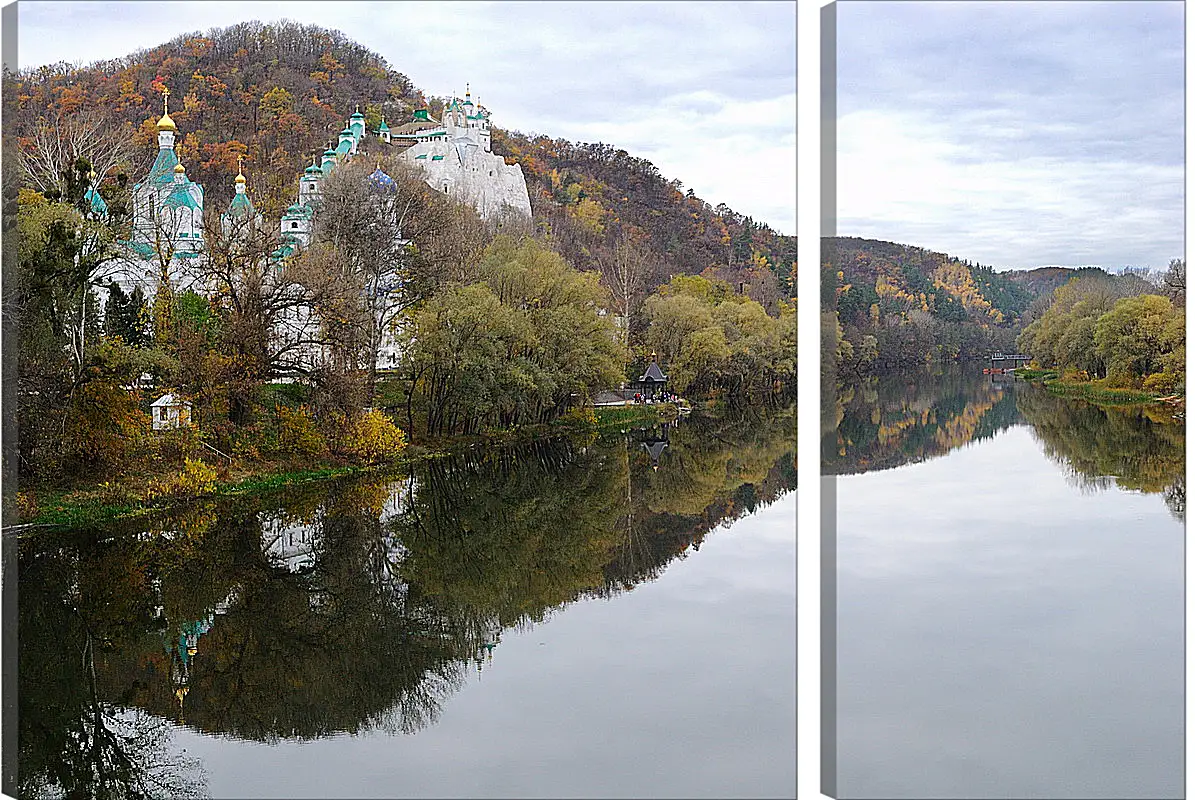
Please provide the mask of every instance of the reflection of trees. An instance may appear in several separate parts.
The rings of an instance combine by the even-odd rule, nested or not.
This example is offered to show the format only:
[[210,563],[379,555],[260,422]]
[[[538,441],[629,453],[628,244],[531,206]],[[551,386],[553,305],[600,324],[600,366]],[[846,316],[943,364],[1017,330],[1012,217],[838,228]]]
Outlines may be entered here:
[[[136,701],[159,715],[176,717],[202,730],[267,741],[280,737],[309,738],[379,726],[413,730],[435,718],[441,701],[458,687],[461,674],[457,660],[438,619],[420,613],[396,583],[384,581],[378,561],[382,530],[376,510],[358,505],[368,493],[359,483],[332,486],[314,520],[315,562],[313,568],[292,572],[268,559],[262,548],[264,514],[254,511],[228,509],[191,562],[163,577],[163,596],[170,596],[172,583],[189,584],[189,575],[218,577],[219,587],[207,597],[236,596],[203,637],[187,676],[185,700],[179,701],[166,681],[153,679],[170,668],[162,654],[125,664],[122,673],[141,671]],[[186,620],[201,617],[193,607],[179,615],[167,604],[167,618]],[[205,562],[211,554],[224,568],[215,574]]]
[[1015,393],[979,374],[959,368],[947,368],[940,371],[925,370],[856,377],[835,387],[833,408],[823,409],[822,460],[824,474],[848,474],[885,469],[938,457],[968,443],[989,437],[1016,422]]
[[[22,542],[20,557],[21,595],[18,617],[18,701],[19,791],[21,797],[114,798],[182,797],[202,794],[203,785],[198,763],[170,752],[170,728],[165,721],[128,706],[125,697],[104,696],[98,674],[108,649],[127,645],[137,627],[150,623],[150,610],[136,590],[142,579],[136,549],[119,545],[87,548],[85,557],[65,547],[41,551]],[[111,577],[107,584],[86,580],[103,572]]]
[[627,516],[623,524],[624,535],[606,569],[608,587],[625,587],[655,578],[672,559],[682,555],[691,546],[698,550],[705,534],[719,525],[726,525],[771,503],[796,487],[795,449],[796,440],[794,408],[778,414],[748,409],[720,418],[693,417],[668,431],[668,445],[659,460],[659,470],[652,469],[651,457],[634,440],[641,436],[657,437],[661,434],[644,431],[633,437],[627,452],[631,479],[627,487]]
[[419,487],[388,527],[406,549],[399,572],[409,590],[423,604],[426,613],[453,625],[461,658],[475,657],[505,629],[542,620],[549,611],[602,584],[602,570],[614,547],[617,517],[621,512],[621,482],[617,466],[598,448],[582,451],[566,442],[544,442],[533,446],[469,458],[462,457],[432,463],[415,476]]
[[1166,410],[1134,408],[1104,408],[1080,401],[1057,397],[1041,390],[1018,392],[1017,407],[1031,425],[1047,456],[1068,470],[1072,479],[1080,486],[1094,491],[1107,488],[1113,483],[1121,488],[1149,493],[1160,493],[1174,516],[1182,520],[1185,512],[1185,432],[1183,426],[1172,419]]
[[412,732],[432,722],[471,668],[491,658],[504,630],[530,625],[577,598],[609,594],[657,576],[666,564],[699,544],[704,533],[767,504],[796,486],[791,413],[720,420],[687,419],[672,431],[657,472],[634,437],[588,444],[553,442],[433,461],[400,478],[355,480],[290,489],[284,495],[192,504],[147,523],[31,539],[22,543],[20,623],[20,775],[30,794],[60,786],[70,796],[185,794],[190,766],[168,756],[171,720],[206,732],[264,741],[380,729]]

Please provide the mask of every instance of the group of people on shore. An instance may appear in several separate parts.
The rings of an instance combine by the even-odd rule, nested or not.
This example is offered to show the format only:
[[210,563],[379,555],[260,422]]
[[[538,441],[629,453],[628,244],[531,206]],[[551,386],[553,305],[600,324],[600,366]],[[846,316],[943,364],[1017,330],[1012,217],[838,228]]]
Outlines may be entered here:
[[662,392],[652,397],[647,396],[640,393],[636,393],[633,398],[635,404],[648,404],[674,402],[680,401],[680,397],[674,393],[668,392]]

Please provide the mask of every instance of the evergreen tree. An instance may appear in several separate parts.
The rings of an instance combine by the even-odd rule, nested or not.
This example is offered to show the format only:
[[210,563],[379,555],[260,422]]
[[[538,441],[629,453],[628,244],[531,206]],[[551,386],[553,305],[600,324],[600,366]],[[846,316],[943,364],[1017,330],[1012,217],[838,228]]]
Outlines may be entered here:
[[108,285],[109,296],[104,319],[104,334],[110,337],[118,336],[131,347],[139,348],[149,346],[149,336],[146,326],[146,304],[141,288],[136,286],[131,295],[124,292],[117,283],[113,282]]

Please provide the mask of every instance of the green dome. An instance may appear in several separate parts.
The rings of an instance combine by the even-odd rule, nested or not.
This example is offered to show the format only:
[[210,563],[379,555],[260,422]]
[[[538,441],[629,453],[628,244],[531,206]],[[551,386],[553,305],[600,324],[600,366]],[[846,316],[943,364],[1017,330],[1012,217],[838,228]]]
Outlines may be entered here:
[[308,166],[305,171],[304,175],[313,175],[318,176],[322,175],[322,170],[317,166],[313,164]]

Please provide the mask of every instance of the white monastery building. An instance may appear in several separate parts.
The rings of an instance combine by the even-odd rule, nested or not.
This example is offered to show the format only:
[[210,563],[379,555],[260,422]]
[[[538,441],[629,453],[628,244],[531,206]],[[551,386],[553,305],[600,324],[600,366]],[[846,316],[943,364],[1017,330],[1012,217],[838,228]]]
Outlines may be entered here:
[[[428,185],[463,203],[471,204],[485,221],[496,221],[509,214],[530,218],[531,207],[526,184],[520,165],[507,165],[504,158],[492,152],[490,112],[474,102],[467,87],[464,100],[454,97],[446,104],[442,122],[431,117],[427,109],[415,110],[412,119],[392,131],[383,117],[376,131],[369,131],[359,109],[348,119],[335,144],[299,176],[297,197],[278,221],[283,243],[273,256],[280,261],[310,244],[314,219],[319,211],[322,180],[338,165],[357,157],[365,137],[377,137],[370,151],[391,151],[422,170]],[[132,188],[133,230],[125,245],[125,266],[110,276],[128,294],[138,287],[150,299],[167,280],[176,291],[203,290],[194,277],[205,256],[203,219],[205,187],[190,180],[174,149],[179,130],[169,115],[169,90],[163,96],[163,114],[158,122],[158,154],[148,174]],[[225,232],[246,221],[264,224],[247,193],[247,178],[239,170],[235,180],[235,195],[220,219]],[[362,191],[388,191],[395,183],[380,168],[370,175]],[[397,362],[398,352],[393,336],[382,347],[378,364],[387,367]],[[88,193],[95,215],[107,214],[107,208],[94,187]],[[307,329],[318,322],[309,314],[294,322]],[[306,361],[318,361],[319,353],[312,351]]]

